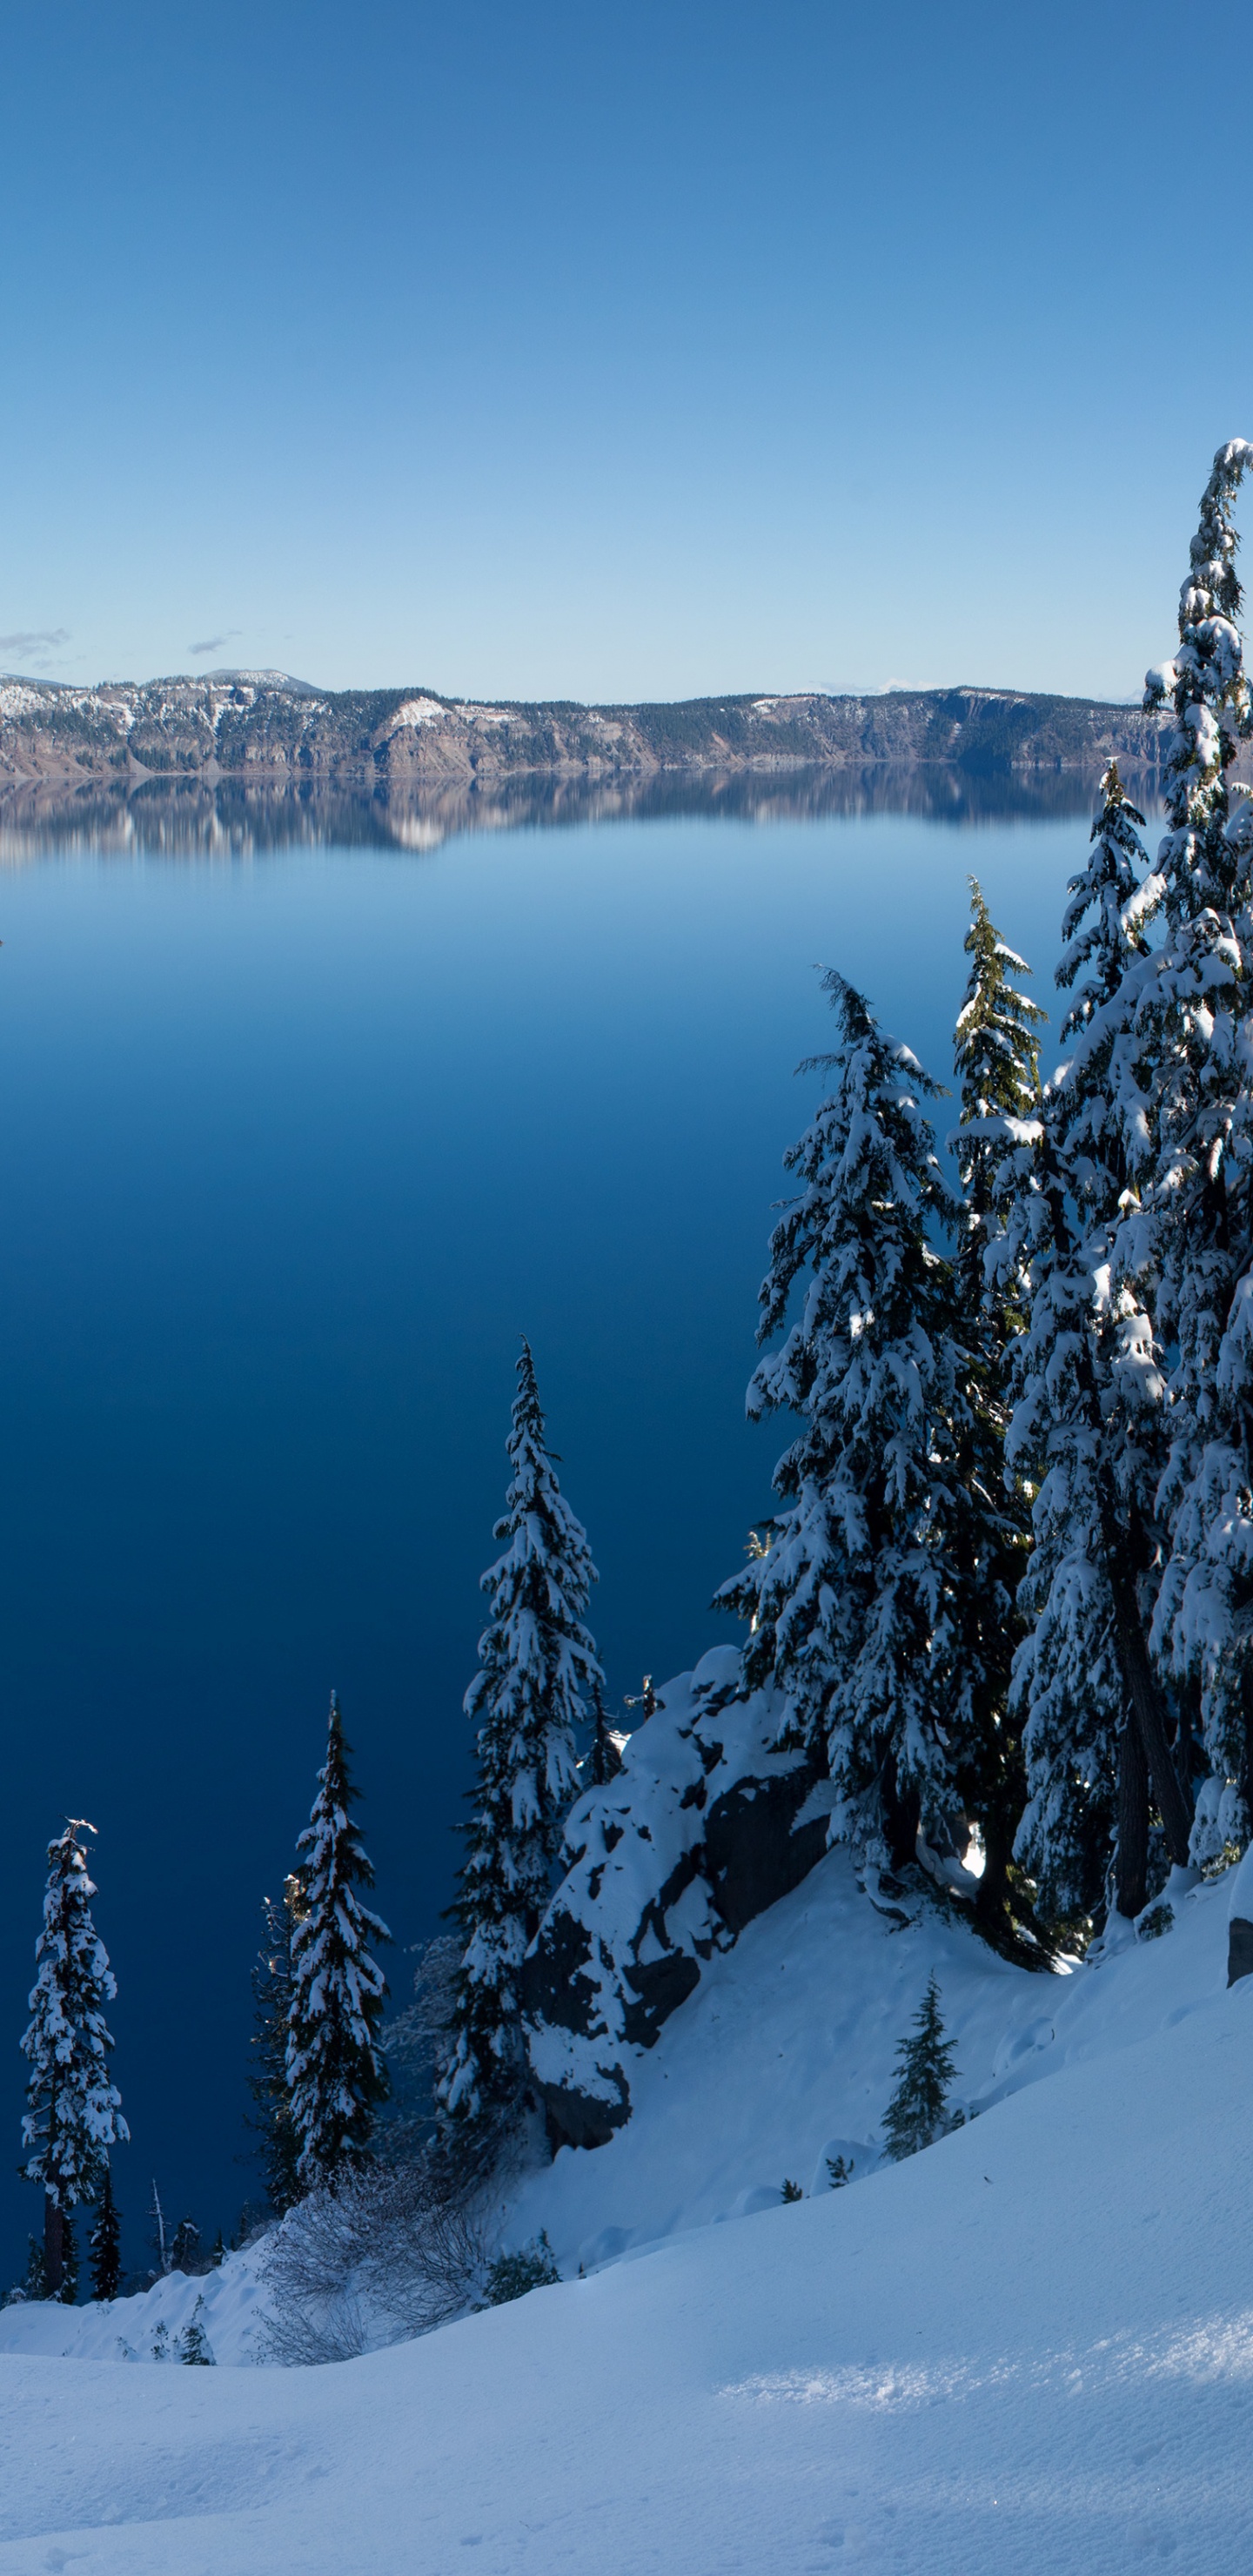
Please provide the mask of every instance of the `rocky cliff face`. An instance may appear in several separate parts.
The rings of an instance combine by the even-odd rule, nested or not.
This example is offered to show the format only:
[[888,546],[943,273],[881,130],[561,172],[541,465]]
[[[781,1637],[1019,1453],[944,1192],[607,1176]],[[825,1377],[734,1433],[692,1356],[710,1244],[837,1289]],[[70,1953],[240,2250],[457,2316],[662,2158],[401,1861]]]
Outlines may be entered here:
[[529,775],[608,780],[677,771],[783,770],[806,766],[951,764],[970,774],[1097,769],[1113,755],[1134,769],[1155,768],[1164,721],[1133,709],[1073,699],[991,690],[903,691],[875,697],[761,696],[620,707],[459,702],[424,689],[326,693],[274,673],[225,674],[80,688],[20,679],[0,680],[0,789],[135,784],[156,776],[212,785],[221,779],[291,782],[354,791],[492,782]]
[[655,1714],[627,1741],[622,1773],[575,1804],[565,1831],[565,1872],[523,1967],[523,1990],[531,2067],[555,2135],[584,2148],[604,2143],[631,2114],[631,2066],[654,2044],[662,2024],[698,1985],[704,1961],[732,1945],[743,1927],[797,1885],[823,1854],[828,1830],[829,1793],[808,1756],[776,1746],[780,1712],[767,1692],[744,1697],[740,1652],[730,1646],[711,1650],[693,1672],[665,1685]]

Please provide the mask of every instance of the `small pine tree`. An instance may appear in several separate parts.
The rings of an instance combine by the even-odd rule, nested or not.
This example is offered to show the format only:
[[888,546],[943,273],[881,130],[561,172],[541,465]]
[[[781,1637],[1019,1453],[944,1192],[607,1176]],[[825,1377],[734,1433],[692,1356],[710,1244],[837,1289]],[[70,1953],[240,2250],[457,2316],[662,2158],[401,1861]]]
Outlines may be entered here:
[[120,2217],[113,2196],[110,2166],[106,2160],[95,2222],[89,2240],[93,2301],[110,2301],[117,2296],[121,2277],[120,2236]]
[[804,2197],[803,2187],[793,2179],[785,2177],[781,2189],[781,2199],[784,2205],[789,2205],[802,2201]]
[[1005,1215],[1006,1179],[996,1131],[986,1122],[1034,1116],[1039,1096],[1039,1032],[1048,1019],[1045,1010],[1018,991],[1015,980],[1033,971],[1005,942],[989,914],[978,880],[970,877],[972,917],[964,945],[972,964],[955,1031],[954,1062],[961,1100],[960,1124],[950,1141],[958,1155],[963,1203],[959,1268],[964,1306],[969,1314],[986,1311],[1002,1345],[1006,1334],[1004,1282],[998,1298],[986,1298],[985,1258],[989,1244],[1000,1231]]
[[170,2246],[170,2269],[192,2276],[201,2269],[200,2230],[191,2217],[185,2217],[177,2226]]
[[28,2254],[26,2274],[23,2285],[24,2297],[30,2301],[44,2301],[49,2295],[46,2260],[43,2246],[33,2235],[28,2237]]
[[897,2162],[932,2144],[953,2125],[946,2114],[946,2101],[954,2070],[954,2048],[945,2040],[936,1976],[932,1972],[911,2036],[903,2041],[898,2052],[898,2082],[884,2120],[888,2156]]
[[546,2231],[541,2230],[537,2238],[519,2251],[498,2257],[489,2268],[486,2280],[486,2304],[491,2306],[509,2303],[528,2294],[534,2288],[556,2285],[562,2276],[552,2255]]
[[622,1760],[619,1742],[609,1724],[604,1705],[603,1689],[599,1677],[592,1688],[592,1742],[579,1767],[579,1783],[582,1788],[606,1786],[622,1769]]
[[176,2340],[174,2348],[179,2360],[186,2366],[215,2366],[215,2358],[204,2324],[204,2295],[198,2298],[187,2326]]
[[116,1994],[115,1980],[91,1916],[90,1902],[96,1890],[88,1874],[80,1835],[95,1828],[73,1819],[48,1848],[49,1871],[41,1932],[36,1946],[37,1976],[30,1997],[31,2020],[21,2044],[30,2066],[23,2132],[26,2177],[44,2189],[46,2295],[60,2297],[67,2274],[67,2217],[76,2205],[95,2197],[109,2147],[130,2135],[120,2111],[120,2095],[108,2076],[108,2054],[113,2044],[102,2009]]
[[301,2197],[301,2181],[297,2169],[298,2143],[292,2119],[287,2066],[287,2048],[292,1996],[292,1939],[305,1910],[303,1872],[295,1871],[286,1878],[281,1901],[262,1900],[264,1939],[251,1976],[254,2003],[253,2066],[247,2081],[256,2113],[246,2123],[260,2139],[259,2159],[270,2202],[280,2217]]
[[296,2172],[304,2189],[334,2185],[346,2170],[360,2162],[369,2140],[377,2107],[387,2096],[387,2076],[377,2038],[387,1983],[368,1945],[391,1939],[384,1923],[359,1900],[356,1889],[373,1885],[374,1873],[350,1814],[354,1796],[337,1695],[331,1694],[327,1751],[309,1824],[301,1837],[304,1912],[293,1926],[286,2068],[291,2120],[298,2143]]
[[513,1471],[505,1512],[493,1534],[508,1545],[482,1579],[491,1615],[478,1647],[482,1666],[465,1699],[466,1715],[477,1724],[478,1777],[457,1906],[465,1947],[454,2008],[451,2050],[436,2089],[445,2119],[472,2123],[511,2111],[525,2083],[519,1969],[551,1891],[565,1816],[578,1789],[576,1733],[604,1680],[583,1615],[596,1574],[585,1532],[561,1493],[546,1435],[531,1351],[524,1338],[507,1450]]

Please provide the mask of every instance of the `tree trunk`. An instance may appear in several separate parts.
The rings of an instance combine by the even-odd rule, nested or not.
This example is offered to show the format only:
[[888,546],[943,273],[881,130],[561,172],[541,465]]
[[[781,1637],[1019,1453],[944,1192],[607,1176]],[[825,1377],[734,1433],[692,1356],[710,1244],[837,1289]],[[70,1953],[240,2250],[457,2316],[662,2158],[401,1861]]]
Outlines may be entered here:
[[1191,1819],[1188,1802],[1179,1783],[1168,1741],[1164,1700],[1151,1667],[1132,1575],[1126,1562],[1125,1545],[1115,1527],[1106,1522],[1106,1561],[1113,1599],[1117,1651],[1134,1718],[1140,1734],[1171,1861],[1182,1868],[1188,1866]]
[[44,2207],[44,2236],[45,2292],[50,2299],[59,2297],[64,2281],[64,2213],[59,2204],[46,2192]]
[[1146,1880],[1149,1824],[1148,1773],[1142,1737],[1131,1709],[1127,1710],[1119,1741],[1118,1811],[1115,1868],[1116,1903],[1120,1915],[1132,1920],[1143,1910],[1147,1895]]

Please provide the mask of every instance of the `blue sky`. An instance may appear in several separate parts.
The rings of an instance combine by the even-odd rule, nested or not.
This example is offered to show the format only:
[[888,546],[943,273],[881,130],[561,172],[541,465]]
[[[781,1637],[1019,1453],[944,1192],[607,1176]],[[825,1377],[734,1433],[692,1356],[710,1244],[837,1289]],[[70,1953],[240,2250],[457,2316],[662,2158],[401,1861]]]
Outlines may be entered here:
[[853,8],[845,0],[507,7],[498,0],[254,0],[194,8],[63,0],[7,14],[0,108],[0,666],[84,679],[262,662],[332,685],[419,681],[462,694],[628,698],[742,689],[986,681],[1128,696],[1168,645],[1196,502],[1216,442],[1253,429],[1245,152],[1253,54],[1236,14],[1184,21],[1156,0]]

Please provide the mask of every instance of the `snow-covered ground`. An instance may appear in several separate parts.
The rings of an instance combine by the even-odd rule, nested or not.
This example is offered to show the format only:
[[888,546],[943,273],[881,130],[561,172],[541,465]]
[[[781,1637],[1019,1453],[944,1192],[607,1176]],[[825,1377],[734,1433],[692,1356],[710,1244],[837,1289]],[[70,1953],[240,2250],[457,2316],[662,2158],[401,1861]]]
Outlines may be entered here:
[[[1253,2248],[1248,2179],[1253,2080],[1253,1981],[1225,1990],[1228,1882],[1186,1899],[1173,1931],[1063,1979],[1008,1969],[933,1910],[902,1931],[873,1916],[835,1856],[712,1968],[632,2082],[637,2115],[607,2149],[563,2156],[519,2194],[511,2234],[546,2225],[567,2270],[599,2257],[605,2268],[365,2360],[308,2371],[162,2368],[38,2357],[47,2335],[82,2354],[132,2332],[139,2302],[87,2319],[21,2307],[0,2317],[5,2463],[0,2486],[0,2571],[75,2570],[75,2576],[437,2576],[472,2564],[484,2576],[596,2567],[599,2576],[800,2576],[855,2565],[924,2576],[1127,2576],[1159,2561],[1184,2576],[1246,2576],[1253,2563]],[[825,2183],[824,2153],[873,2145],[899,2039],[934,1962],[972,2123],[911,2162],[726,2225],[703,2225],[794,2179]],[[247,2256],[207,2284],[162,2284],[152,2300],[216,2300],[223,2352],[257,2302]]]
[[875,1911],[858,1888],[848,1855],[833,1851],[791,1895],[750,1924],[733,1950],[709,1962],[698,1990],[664,2027],[654,2049],[631,2059],[632,2119],[608,2145],[591,2154],[567,2148],[524,2186],[509,2216],[508,2240],[522,2243],[544,2226],[564,2272],[592,2266],[677,2231],[771,2206],[789,2177],[810,2194],[828,2191],[827,2157],[852,2158],[858,2180],[874,2168],[899,2045],[912,2023],[932,1968],[937,1974],[946,2029],[957,2045],[953,2104],[978,2114],[1060,2067],[1128,2044],[1225,1982],[1229,1878],[1184,1899],[1173,1932],[1060,1976],[1027,1973],[998,1959],[957,1912],[911,1897],[905,1928]]

